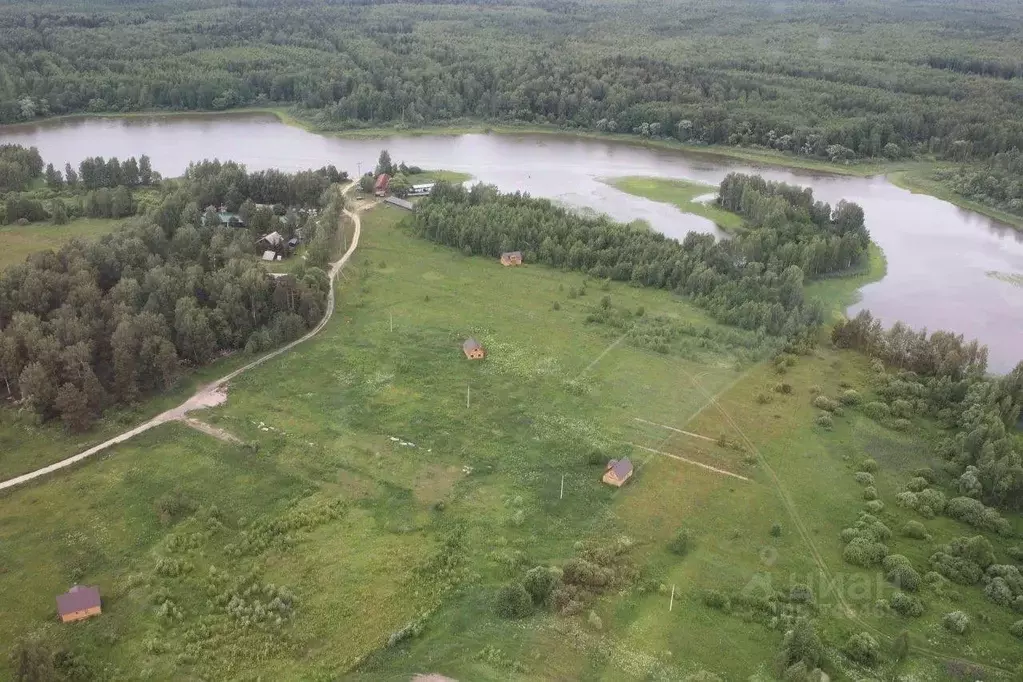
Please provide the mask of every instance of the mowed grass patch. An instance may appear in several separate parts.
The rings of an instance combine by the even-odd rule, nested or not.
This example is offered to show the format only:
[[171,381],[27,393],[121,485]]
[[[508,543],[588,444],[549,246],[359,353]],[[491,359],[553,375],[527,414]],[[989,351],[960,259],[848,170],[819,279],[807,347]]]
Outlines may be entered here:
[[90,218],[80,218],[63,225],[54,225],[50,223],[34,223],[26,225],[8,225],[0,226],[0,240],[3,244],[3,249],[0,253],[0,268],[23,262],[32,253],[51,249],[56,251],[64,244],[76,238],[91,239],[111,232],[124,221],[120,219]]

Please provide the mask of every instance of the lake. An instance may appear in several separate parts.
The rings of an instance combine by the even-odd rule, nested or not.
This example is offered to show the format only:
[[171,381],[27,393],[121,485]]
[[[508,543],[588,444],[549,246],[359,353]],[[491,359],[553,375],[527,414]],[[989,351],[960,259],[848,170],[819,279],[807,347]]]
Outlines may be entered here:
[[0,129],[0,142],[37,146],[45,160],[60,168],[90,156],[119,157],[150,155],[154,169],[166,176],[181,175],[190,161],[212,158],[237,161],[253,169],[274,167],[292,171],[332,164],[353,174],[373,168],[381,148],[387,148],[395,162],[466,172],[505,191],[524,191],[572,206],[601,212],[623,221],[642,219],[669,236],[680,238],[690,231],[715,232],[715,226],[704,218],[682,213],[673,207],[625,194],[601,182],[600,178],[633,175],[686,179],[716,185],[729,172],[754,172],[773,180],[813,187],[816,196],[833,204],[844,198],[862,205],[872,237],[887,254],[888,274],[882,281],[863,287],[861,301],[850,309],[850,314],[867,307],[887,324],[900,320],[916,328],[953,330],[989,345],[991,370],[1005,372],[1023,358],[1023,289],[1007,275],[1023,275],[1023,233],[988,218],[926,195],[915,195],[886,181],[883,177],[857,178],[754,165],[724,158],[649,148],[598,139],[551,135],[454,135],[390,136],[373,139],[345,139],[319,135],[283,124],[270,114],[243,114],[207,116],[161,116],[118,119],[70,119]]

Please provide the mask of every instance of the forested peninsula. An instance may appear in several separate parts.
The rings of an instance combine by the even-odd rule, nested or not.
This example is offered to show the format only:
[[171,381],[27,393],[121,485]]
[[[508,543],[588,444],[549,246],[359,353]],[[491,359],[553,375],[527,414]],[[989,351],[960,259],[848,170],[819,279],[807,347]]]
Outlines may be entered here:
[[286,106],[312,128],[341,131],[384,126],[401,129],[475,122],[553,126],[568,130],[627,134],[643,139],[760,149],[827,163],[934,159],[953,164],[953,169],[927,176],[946,190],[986,207],[1023,217],[1023,191],[1012,175],[1023,140],[1023,69],[1020,62],[1023,9],[1007,0],[986,3],[983,12],[950,4],[787,3],[782,7],[745,0],[674,5],[602,1],[585,4],[560,1],[402,4],[245,2],[241,5],[205,0],[188,3],[101,3],[82,8],[58,4],[13,4],[0,17],[0,123],[20,123],[56,115],[153,111],[220,111],[246,107]]

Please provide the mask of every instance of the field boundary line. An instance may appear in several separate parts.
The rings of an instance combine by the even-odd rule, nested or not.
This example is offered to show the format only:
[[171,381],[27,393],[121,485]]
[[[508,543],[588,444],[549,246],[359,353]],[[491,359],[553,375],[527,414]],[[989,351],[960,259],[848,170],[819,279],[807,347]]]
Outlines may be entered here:
[[634,417],[634,420],[642,423],[659,427],[666,429],[685,435],[711,442],[717,443],[717,439],[692,432],[683,430],[666,425],[657,423],[638,417]]
[[751,479],[741,475],[703,463],[673,454],[650,448],[636,444],[626,442],[625,444],[648,452],[665,456],[680,461],[711,471],[720,474],[736,478],[748,482],[752,482]]

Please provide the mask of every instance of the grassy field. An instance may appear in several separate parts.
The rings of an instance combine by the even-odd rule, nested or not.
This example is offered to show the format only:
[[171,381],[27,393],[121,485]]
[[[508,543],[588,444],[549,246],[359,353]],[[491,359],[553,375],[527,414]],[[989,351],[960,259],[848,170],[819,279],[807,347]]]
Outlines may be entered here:
[[[953,588],[962,605],[991,618],[962,641],[933,630],[947,604],[929,596],[926,617],[909,622],[869,611],[880,592],[847,596],[857,607],[853,618],[831,609],[821,576],[863,576],[883,592],[876,574],[843,566],[838,532],[853,521],[864,502],[852,472],[868,453],[880,463],[877,483],[892,528],[905,516],[891,497],[933,451],[921,444],[929,432],[891,433],[850,409],[831,432],[814,426],[813,388],[835,396],[843,382],[870,394],[871,375],[862,356],[823,349],[777,373],[772,364],[751,360],[771,348],[717,324],[672,294],[598,282],[538,266],[512,268],[413,239],[395,225],[404,213],[384,206],[365,215],[360,249],[339,285],[339,309],[322,335],[231,383],[228,403],[200,416],[238,437],[245,445],[223,443],[179,425],[161,427],[73,471],[0,497],[0,641],[9,643],[30,632],[68,646],[115,679],[406,679],[414,673],[439,672],[461,680],[676,680],[703,669],[729,679],[773,680],[772,663],[783,633],[739,604],[738,593],[805,582],[819,592],[818,626],[829,648],[833,680],[855,673],[837,651],[851,632],[871,627],[884,635],[910,628],[919,647],[1007,662],[1013,654],[1001,613],[974,588]],[[557,565],[592,549],[619,551],[623,579],[614,589],[589,601],[572,617],[541,610],[522,621],[501,619],[493,612],[496,591],[534,565]],[[643,348],[642,337],[586,320],[605,295],[616,311],[631,311],[637,329],[656,317],[691,325],[691,336],[660,353]],[[102,587],[104,616],[69,627],[55,623],[53,597],[76,580]],[[600,484],[601,460],[629,452],[638,472],[620,491]],[[945,679],[941,661],[919,651],[897,670],[913,679]],[[944,519],[926,522],[935,540],[975,533]],[[925,542],[899,539],[891,544],[919,564],[926,563]],[[470,363],[459,350],[468,335],[483,341],[489,357]],[[683,558],[666,547],[680,527],[691,529],[691,548]],[[718,590],[733,600],[726,612],[706,605],[706,590]],[[771,391],[781,381],[791,384],[790,395]]]
[[607,179],[605,182],[622,191],[658,202],[668,203],[676,206],[683,212],[702,216],[712,221],[720,228],[728,232],[733,232],[742,228],[743,222],[741,217],[734,213],[719,208],[711,202],[692,201],[696,198],[717,192],[717,187],[681,180],[673,180],[661,178],[633,176]]
[[13,264],[23,262],[27,256],[35,252],[50,249],[56,249],[75,238],[88,239],[104,235],[112,231],[123,220],[107,219],[80,218],[63,225],[55,225],[48,223],[35,223],[23,226],[13,225],[0,226],[0,241],[4,245],[0,257],[0,268]]

